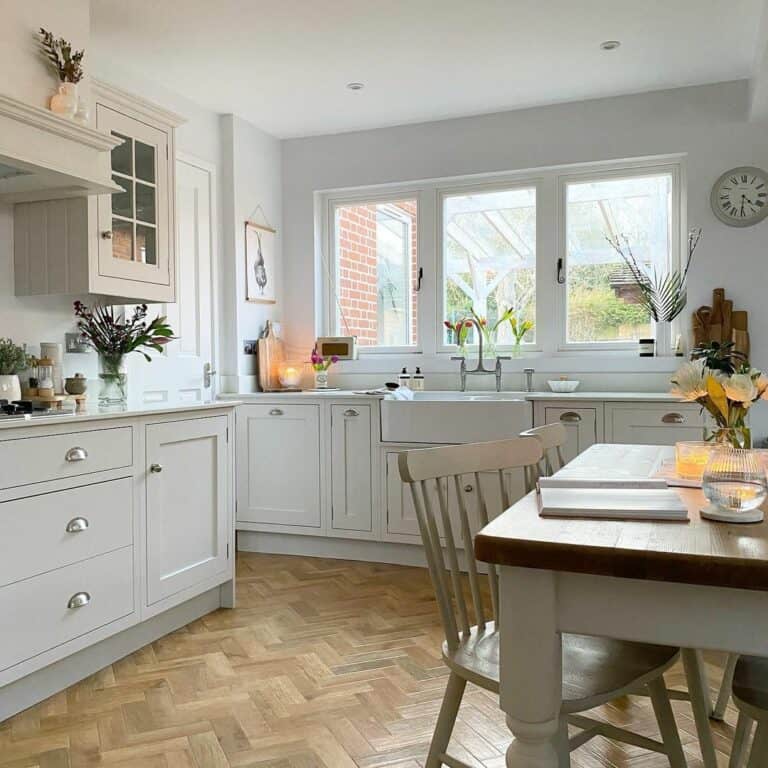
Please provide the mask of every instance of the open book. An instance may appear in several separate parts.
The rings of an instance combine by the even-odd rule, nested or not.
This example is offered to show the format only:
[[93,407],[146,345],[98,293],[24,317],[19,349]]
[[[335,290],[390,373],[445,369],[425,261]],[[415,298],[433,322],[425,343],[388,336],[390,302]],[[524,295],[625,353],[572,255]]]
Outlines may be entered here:
[[544,517],[563,517],[642,520],[688,520],[688,510],[677,491],[668,487],[664,478],[626,478],[618,480],[597,480],[553,477],[540,479],[537,488],[537,497],[540,515]]

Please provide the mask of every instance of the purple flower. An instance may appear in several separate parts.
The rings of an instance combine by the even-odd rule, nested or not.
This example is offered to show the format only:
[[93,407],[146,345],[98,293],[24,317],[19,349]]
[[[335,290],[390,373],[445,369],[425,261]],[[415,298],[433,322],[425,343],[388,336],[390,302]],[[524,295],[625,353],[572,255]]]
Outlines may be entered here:
[[333,355],[331,358],[331,363],[336,363],[339,361],[339,357],[337,355]]

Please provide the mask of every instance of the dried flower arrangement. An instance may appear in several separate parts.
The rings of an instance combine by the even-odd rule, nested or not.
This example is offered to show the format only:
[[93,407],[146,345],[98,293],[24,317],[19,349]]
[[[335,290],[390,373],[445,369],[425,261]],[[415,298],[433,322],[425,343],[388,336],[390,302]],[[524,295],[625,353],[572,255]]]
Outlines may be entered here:
[[55,72],[61,83],[79,83],[84,75],[82,61],[85,50],[74,50],[70,42],[61,37],[55,38],[52,33],[41,27],[39,31],[42,51],[46,59]]

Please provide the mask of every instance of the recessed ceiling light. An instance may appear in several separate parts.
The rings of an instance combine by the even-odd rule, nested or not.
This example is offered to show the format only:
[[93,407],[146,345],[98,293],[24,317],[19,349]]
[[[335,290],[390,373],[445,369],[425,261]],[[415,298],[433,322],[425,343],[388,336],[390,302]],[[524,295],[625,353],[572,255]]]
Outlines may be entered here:
[[600,43],[600,49],[607,51],[611,51],[616,49],[621,46],[621,42],[616,40],[608,40]]
[[364,83],[358,82],[351,82],[346,85],[347,89],[354,91],[359,91],[365,88]]

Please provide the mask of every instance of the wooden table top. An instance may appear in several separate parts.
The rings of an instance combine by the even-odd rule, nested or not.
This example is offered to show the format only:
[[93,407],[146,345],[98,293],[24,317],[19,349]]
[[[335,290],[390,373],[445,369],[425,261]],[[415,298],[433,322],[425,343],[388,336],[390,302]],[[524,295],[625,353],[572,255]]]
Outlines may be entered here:
[[[698,513],[705,500],[699,489],[679,489],[681,496],[688,503],[690,520],[673,522],[545,518],[539,517],[535,494],[529,494],[481,530],[475,539],[475,551],[479,560],[504,565],[620,577],[768,591],[768,522],[753,524],[726,524],[702,519]],[[657,469],[660,459],[670,457],[672,449],[658,446],[602,445],[592,446],[557,474],[561,477],[618,478],[647,477]]]

